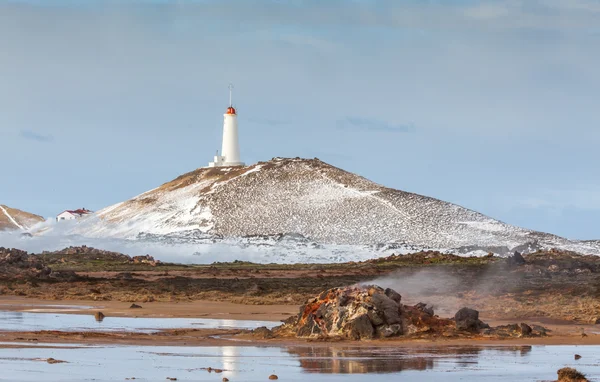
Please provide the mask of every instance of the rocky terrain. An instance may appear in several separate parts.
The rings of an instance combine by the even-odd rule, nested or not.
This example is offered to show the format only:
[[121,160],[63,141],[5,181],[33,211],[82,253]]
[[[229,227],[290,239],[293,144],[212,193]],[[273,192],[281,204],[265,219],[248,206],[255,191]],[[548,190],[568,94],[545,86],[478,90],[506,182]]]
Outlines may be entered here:
[[404,255],[395,255],[370,261],[328,264],[257,264],[246,262],[215,263],[208,265],[188,265],[159,262],[150,256],[132,257],[118,253],[83,247],[71,247],[58,251],[33,254],[13,249],[0,248],[0,295],[33,297],[39,299],[138,302],[217,301],[261,305],[300,305],[324,290],[354,286],[375,284],[404,292],[402,304],[413,307],[423,300],[441,317],[451,317],[461,308],[467,306],[480,312],[484,317],[522,322],[532,317],[590,324],[600,323],[600,258],[562,251],[543,251],[521,256],[516,254],[508,258],[494,256],[466,257],[430,251]]
[[5,205],[0,205],[0,231],[7,230],[20,230],[25,231],[32,227],[36,224],[44,221],[45,219],[43,217],[13,208],[11,208]]
[[524,323],[500,326],[493,328],[479,319],[479,311],[464,307],[454,314],[454,319],[441,318],[435,314],[432,307],[422,302],[412,306],[401,304],[402,296],[393,289],[371,285],[337,288],[325,291],[318,296],[311,299],[301,306],[299,316],[291,317],[282,325],[266,333],[264,327],[255,331],[267,335],[287,337],[334,339],[369,340],[376,338],[419,337],[443,337],[447,338],[465,336],[515,337],[540,337],[546,335],[546,329],[538,326],[532,327]]
[[260,248],[260,241],[267,245],[280,234],[299,238],[293,245],[317,247],[330,244],[339,245],[393,247],[404,250],[436,249],[457,253],[487,253],[506,254],[514,250],[533,252],[541,249],[558,248],[586,253],[600,254],[600,247],[597,242],[570,241],[556,236],[528,230],[506,224],[465,208],[433,198],[388,188],[315,159],[275,159],[245,167],[217,168],[202,168],[183,175],[154,189],[124,202],[105,208],[75,226],[69,233],[90,237],[131,239],[170,242],[215,243],[233,238],[264,238],[258,241],[251,239],[250,244]]

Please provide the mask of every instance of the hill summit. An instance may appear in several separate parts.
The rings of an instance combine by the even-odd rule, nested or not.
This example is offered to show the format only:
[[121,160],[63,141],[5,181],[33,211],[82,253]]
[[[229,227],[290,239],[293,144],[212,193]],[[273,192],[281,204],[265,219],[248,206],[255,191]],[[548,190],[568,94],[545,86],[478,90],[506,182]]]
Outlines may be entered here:
[[13,208],[11,208],[5,205],[0,205],[0,231],[5,230],[27,230],[36,224],[45,220],[43,217],[30,213]]
[[294,235],[325,244],[350,245],[407,245],[420,248],[475,250],[502,252],[515,249],[527,251],[543,247],[557,247],[585,252],[598,252],[595,244],[571,241],[562,238],[509,225],[463,207],[436,199],[385,187],[316,159],[297,159],[275,158],[269,161],[243,167],[222,167],[197,169],[129,200],[100,210],[93,218],[85,219],[75,229],[75,233],[95,237],[113,237],[129,239],[167,237],[171,238],[202,237],[222,238],[279,235]]

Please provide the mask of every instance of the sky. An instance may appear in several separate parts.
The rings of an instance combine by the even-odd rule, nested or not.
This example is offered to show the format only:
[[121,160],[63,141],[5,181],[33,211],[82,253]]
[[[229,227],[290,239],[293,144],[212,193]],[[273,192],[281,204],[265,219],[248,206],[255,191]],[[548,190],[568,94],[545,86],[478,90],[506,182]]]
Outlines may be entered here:
[[0,0],[0,203],[51,218],[65,209],[84,208],[96,210],[132,197],[208,163],[220,145],[223,114],[228,104],[228,83],[234,83],[233,103],[238,110],[242,159],[248,164],[277,157],[315,157],[384,185],[453,202],[508,223],[576,239],[600,239],[600,171],[597,164],[600,139],[600,0],[508,0],[504,1],[442,0],[296,0],[284,1],[214,0],[192,1]]

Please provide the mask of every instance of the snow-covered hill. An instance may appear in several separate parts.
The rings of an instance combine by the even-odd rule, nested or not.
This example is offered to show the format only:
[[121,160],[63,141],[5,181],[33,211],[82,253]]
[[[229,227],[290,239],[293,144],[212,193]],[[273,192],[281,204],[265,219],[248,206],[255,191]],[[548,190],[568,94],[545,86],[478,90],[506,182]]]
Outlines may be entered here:
[[36,224],[44,221],[44,218],[40,216],[9,207],[5,205],[0,205],[0,230],[21,230],[25,231],[27,230]]
[[453,252],[483,253],[489,251],[505,253],[516,248],[527,251],[547,247],[558,247],[586,253],[600,253],[599,243],[571,241],[552,235],[528,230],[506,224],[460,206],[428,197],[384,187],[359,176],[342,170],[315,159],[275,159],[246,167],[218,168],[201,168],[127,201],[106,208],[76,225],[70,233],[90,237],[194,243],[214,242],[239,238],[252,242],[270,242],[279,235],[294,235],[315,245],[368,246],[374,248],[424,248],[449,250]]

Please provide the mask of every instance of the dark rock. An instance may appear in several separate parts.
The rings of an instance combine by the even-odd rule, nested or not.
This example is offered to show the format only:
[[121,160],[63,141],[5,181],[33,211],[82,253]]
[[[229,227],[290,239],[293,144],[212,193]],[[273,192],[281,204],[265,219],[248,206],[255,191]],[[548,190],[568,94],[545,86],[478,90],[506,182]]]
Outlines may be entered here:
[[99,322],[103,321],[103,320],[105,317],[105,315],[101,312],[97,312],[94,314],[95,320]]
[[456,312],[456,313],[454,317],[455,321],[462,321],[467,319],[478,320],[479,318],[479,312],[476,310],[465,307],[463,307],[463,308]]
[[384,294],[372,294],[372,302],[375,307],[378,311],[382,312],[385,322],[389,325],[396,324],[401,322],[399,311],[399,305],[393,300]]
[[432,307],[427,305],[427,304],[421,302],[417,304],[414,307],[418,310],[431,316],[435,315],[434,314],[434,311]]
[[309,337],[314,335],[318,335],[322,334],[322,330],[321,329],[315,320],[313,315],[309,315],[307,318],[305,323],[298,328],[297,335],[299,337]]
[[600,325],[600,318],[597,318],[594,323],[594,324],[599,325]]
[[140,309],[143,307],[134,303],[130,306],[130,309]]
[[367,314],[373,325],[374,326],[379,326],[384,324],[384,319],[379,311],[372,309],[370,310],[369,310]]
[[365,339],[372,339],[374,334],[374,329],[372,324],[367,315],[363,314],[354,319],[348,323],[344,329],[348,334],[349,337],[356,340]]
[[529,336],[531,335],[533,330],[532,329],[530,326],[524,323],[521,323],[519,329],[520,332],[522,336]]
[[574,357],[575,360],[578,360],[582,358],[582,356],[578,354],[575,354]]
[[517,251],[515,251],[513,255],[507,258],[507,262],[509,266],[520,266],[526,264],[526,262],[522,255]]
[[401,300],[401,295],[394,290],[390,288],[386,288],[384,292],[387,297],[388,297],[394,301],[398,304],[400,304]]
[[489,325],[486,324],[479,320],[479,312],[473,309],[468,308],[464,307],[455,314],[455,318],[456,326],[458,330],[462,330],[474,332],[480,329],[489,328]]

